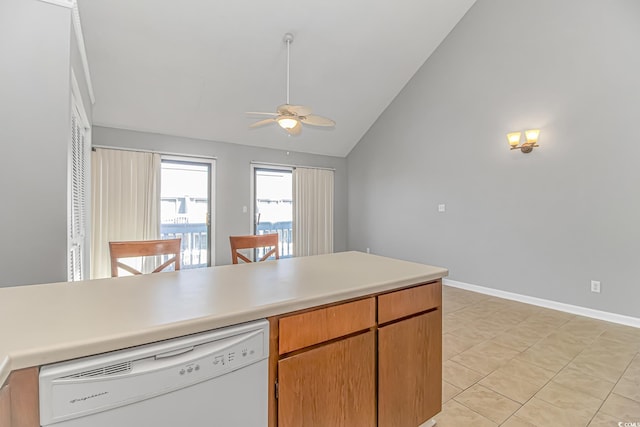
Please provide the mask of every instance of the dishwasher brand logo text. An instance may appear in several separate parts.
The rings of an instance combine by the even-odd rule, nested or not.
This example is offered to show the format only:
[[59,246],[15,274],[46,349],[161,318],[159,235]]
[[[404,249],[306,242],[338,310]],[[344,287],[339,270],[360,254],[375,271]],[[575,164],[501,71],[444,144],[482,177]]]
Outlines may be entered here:
[[79,402],[83,402],[87,400],[91,399],[108,394],[110,392],[104,391],[106,392],[97,393],[79,398],[74,399],[70,400],[70,403],[73,404]]

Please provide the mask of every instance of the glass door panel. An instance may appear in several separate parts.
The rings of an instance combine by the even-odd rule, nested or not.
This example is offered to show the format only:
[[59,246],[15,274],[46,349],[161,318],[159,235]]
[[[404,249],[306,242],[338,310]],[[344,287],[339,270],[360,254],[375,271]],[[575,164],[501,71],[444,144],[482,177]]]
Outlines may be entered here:
[[[279,236],[279,242],[280,258],[293,257],[292,228],[292,169],[281,169],[261,168],[255,167],[254,172],[254,187],[255,191],[254,210],[255,214],[254,231],[255,235],[277,233]],[[264,255],[257,252],[256,257]]]
[[163,158],[162,162],[161,179],[161,239],[182,238],[181,263],[182,269],[206,267],[211,265],[211,205],[212,174],[213,162],[205,160],[176,160]]

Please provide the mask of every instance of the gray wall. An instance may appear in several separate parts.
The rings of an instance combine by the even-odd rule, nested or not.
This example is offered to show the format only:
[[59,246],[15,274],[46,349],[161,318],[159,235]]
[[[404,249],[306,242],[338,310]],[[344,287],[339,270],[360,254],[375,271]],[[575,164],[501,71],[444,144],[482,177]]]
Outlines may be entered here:
[[90,122],[92,121],[93,105],[90,98],[86,78],[78,44],[74,26],[72,24],[71,29],[71,42],[70,57],[71,67],[74,71],[81,94],[83,106]]
[[200,140],[95,126],[93,130],[93,144],[112,147],[131,148],[163,152],[216,157],[215,254],[215,265],[231,264],[231,257],[228,236],[233,235],[252,234],[250,212],[242,213],[242,207],[246,206],[250,209],[252,202],[250,191],[251,183],[251,161],[307,166],[313,166],[335,168],[335,205],[334,228],[334,250],[338,252],[346,250],[347,242],[347,175],[345,158],[316,155],[259,148],[234,144]]
[[[349,188],[348,224],[350,249],[361,250],[447,267],[453,280],[636,317],[640,316],[638,269],[640,253],[639,143],[637,124],[640,117],[640,2],[633,0],[541,0],[535,1],[479,0],[348,156]],[[540,127],[540,148],[529,154],[508,150],[505,134],[511,131]],[[593,294],[589,290],[591,279],[602,281],[602,294]],[[447,205],[444,213],[436,212],[439,202]]]
[[61,281],[67,279],[67,150],[69,138],[69,95],[71,13],[69,9],[33,0],[1,0],[0,5],[0,94],[0,148],[2,152],[0,159],[0,235],[3,243],[0,247],[0,286]]

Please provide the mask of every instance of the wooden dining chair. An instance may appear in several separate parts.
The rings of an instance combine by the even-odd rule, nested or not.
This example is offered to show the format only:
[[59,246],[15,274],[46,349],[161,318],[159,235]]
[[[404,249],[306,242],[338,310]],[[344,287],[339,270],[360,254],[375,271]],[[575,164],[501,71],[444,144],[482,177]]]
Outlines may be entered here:
[[180,270],[181,238],[176,239],[154,240],[109,242],[110,255],[111,259],[111,277],[118,277],[118,269],[120,268],[134,275],[140,275],[144,273],[132,267],[119,261],[119,259],[124,258],[143,257],[150,256],[169,255],[170,258],[152,271],[152,273],[160,272],[174,263],[174,270]]
[[[252,249],[265,248],[265,254],[258,261],[264,261],[273,255],[275,255],[275,260],[279,259],[279,249],[278,244],[279,238],[277,233],[273,234],[256,235],[236,236],[230,236],[230,241],[232,256],[232,260],[233,264],[238,264],[238,258],[247,263],[249,263],[253,261],[238,251],[240,250],[245,249]],[[269,251],[268,248],[272,248]]]

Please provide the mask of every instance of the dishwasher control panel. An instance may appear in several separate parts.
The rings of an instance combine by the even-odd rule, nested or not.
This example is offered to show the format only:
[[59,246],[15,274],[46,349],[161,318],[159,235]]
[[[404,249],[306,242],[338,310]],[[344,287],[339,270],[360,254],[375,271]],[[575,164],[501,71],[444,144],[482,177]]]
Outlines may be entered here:
[[40,396],[41,422],[43,426],[129,404],[224,376],[264,360],[268,358],[268,322],[264,320],[132,348],[42,367],[40,375]]
[[262,359],[265,354],[263,350],[263,337],[255,335],[242,342],[233,344],[229,347],[214,353],[198,361],[192,361],[176,368],[176,372],[181,376],[189,377],[191,375],[201,377],[217,376],[225,372],[230,371]]

